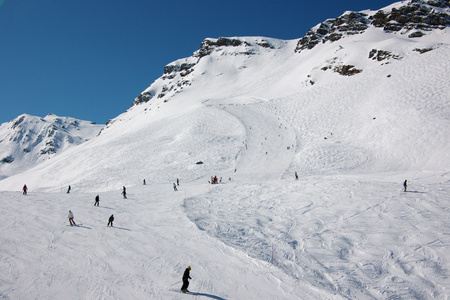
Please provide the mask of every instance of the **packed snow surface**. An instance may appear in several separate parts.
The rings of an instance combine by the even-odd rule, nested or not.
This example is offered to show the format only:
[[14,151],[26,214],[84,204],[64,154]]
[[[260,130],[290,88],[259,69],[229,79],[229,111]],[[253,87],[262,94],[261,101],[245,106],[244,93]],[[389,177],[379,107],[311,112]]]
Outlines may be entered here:
[[[174,73],[172,81],[158,79],[147,90],[150,94],[171,89],[167,82],[182,82],[183,89],[132,107],[105,127],[98,137],[67,150],[30,170],[0,181],[0,288],[2,299],[184,299],[189,296],[198,299],[448,299],[450,295],[450,184],[449,152],[450,120],[449,97],[450,35],[444,30],[413,40],[369,28],[366,33],[349,37],[333,44],[320,44],[312,51],[293,53],[297,42],[265,39],[274,48],[247,46],[218,48],[198,61],[193,70],[182,78]],[[188,265],[192,267],[190,289],[198,295],[185,295],[179,292],[182,274]],[[372,48],[389,51],[398,57],[382,62],[367,58]],[[363,72],[352,76],[343,76],[333,71],[344,65],[352,65]],[[78,225],[70,228],[67,216],[70,209]],[[25,182],[29,188],[28,196],[22,195],[20,189]],[[111,214],[115,216],[114,227],[106,227]],[[93,207],[95,195],[100,196],[100,207]],[[210,184],[211,176],[218,176],[219,184]],[[241,38],[251,44],[262,38]],[[123,185],[127,188],[127,200],[121,194]],[[178,178],[180,182],[176,192],[172,185]],[[404,180],[408,180],[407,192],[403,187]],[[414,49],[429,49],[422,53]]]

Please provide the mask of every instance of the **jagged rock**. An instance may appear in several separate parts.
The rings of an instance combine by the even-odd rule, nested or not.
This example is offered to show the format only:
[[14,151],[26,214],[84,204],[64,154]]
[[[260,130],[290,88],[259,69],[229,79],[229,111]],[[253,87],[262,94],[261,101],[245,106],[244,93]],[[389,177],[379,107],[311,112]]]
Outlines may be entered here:
[[408,35],[409,38],[418,38],[423,36],[424,34],[424,33],[420,31],[416,31],[416,32],[411,33],[413,34]]
[[[399,31],[403,29],[410,30],[416,29],[421,30],[428,31],[432,29],[442,29],[450,25],[450,15],[436,11],[431,7],[449,8],[450,6],[449,2],[444,0],[438,1],[431,1],[411,0],[408,4],[398,8],[394,8],[389,12],[385,12],[381,10],[369,18],[371,20],[371,24],[377,27],[382,27],[387,32],[392,32]],[[413,34],[408,37],[419,37]]]
[[369,54],[369,58],[370,58],[373,60],[381,61],[391,59],[395,59],[400,60],[402,57],[395,55],[388,51],[382,50],[372,49]]
[[14,129],[22,123],[25,118],[25,115],[24,115],[20,117],[16,120],[14,120],[14,122],[12,126],[12,129]]
[[356,67],[352,65],[341,65],[339,66],[334,67],[333,71],[334,71],[340,74],[341,75],[347,76],[351,76],[362,72],[362,70],[354,68]]
[[2,163],[12,163],[14,160],[13,156],[9,155],[5,157],[0,161]]
[[192,70],[192,68],[197,64],[195,63],[183,63],[179,65],[168,65],[164,67],[164,74],[169,74],[173,72],[178,72]]
[[422,54],[433,50],[433,48],[425,48],[423,49],[416,48],[412,51],[420,52],[418,53]]
[[231,46],[235,47],[244,44],[248,46],[250,46],[249,42],[238,40],[240,39],[232,38],[228,38],[220,37],[216,40],[212,39],[205,39],[201,44],[201,46],[199,50],[194,53],[194,56],[200,58],[208,55],[218,47],[223,46]]
[[336,19],[330,19],[309,30],[304,37],[299,40],[295,52],[300,52],[306,49],[312,49],[321,42],[324,43],[328,41],[334,42],[346,36],[362,33],[367,29],[370,24],[387,32],[399,32],[403,34],[416,30],[408,35],[409,38],[417,38],[425,35],[424,31],[429,31],[433,29],[443,29],[450,26],[450,15],[434,8],[450,8],[450,2],[447,0],[412,0],[400,7],[394,8],[389,12],[380,10],[370,16],[364,13],[349,12]]
[[262,42],[257,42],[256,44],[262,47],[266,48],[275,49],[275,47],[268,42],[264,40],[260,41]]
[[[138,97],[134,99],[133,104],[134,105],[144,103],[149,101],[154,95],[150,92],[142,92]],[[107,124],[108,126],[108,123]]]
[[340,39],[346,35],[351,35],[360,33],[367,29],[369,22],[366,14],[363,13],[349,12],[336,19],[330,19],[320,24],[316,30],[310,29],[302,39],[300,39],[295,50],[296,52],[300,52],[305,49],[311,49],[321,42],[326,43],[324,42],[330,41],[334,42]]

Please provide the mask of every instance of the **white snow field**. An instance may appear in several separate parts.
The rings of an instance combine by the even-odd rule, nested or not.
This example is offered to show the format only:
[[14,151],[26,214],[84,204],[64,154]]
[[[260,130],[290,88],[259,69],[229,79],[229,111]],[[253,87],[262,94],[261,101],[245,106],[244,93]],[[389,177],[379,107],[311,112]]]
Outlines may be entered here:
[[[170,83],[185,80],[191,83],[180,91],[134,106],[108,124],[98,137],[63,152],[32,169],[0,180],[0,299],[413,299],[450,299],[450,161],[449,157],[450,115],[450,36],[447,29],[435,31],[417,39],[385,33],[380,29],[369,28],[365,33],[347,37],[335,43],[320,44],[310,51],[294,53],[297,42],[262,38],[242,38],[253,46],[221,47],[199,60],[190,75],[174,77]],[[380,62],[367,58],[371,49],[381,49],[403,57]],[[342,76],[328,68],[339,64],[352,65],[364,71],[353,76]],[[180,294],[182,274],[187,266],[192,266],[190,289],[198,295]],[[146,90],[153,93],[170,82],[160,78]],[[69,209],[74,213],[78,227],[69,227],[67,217]],[[275,48],[256,47],[255,41],[269,41]],[[220,184],[209,184],[210,176],[222,178]],[[113,229],[106,226],[111,213],[115,218]],[[26,183],[30,189],[27,196],[22,195],[20,189]],[[121,198],[122,185],[127,187],[128,199]],[[100,207],[93,207],[95,195],[100,195]],[[181,181],[176,192],[172,186],[178,177]],[[404,179],[409,181],[408,192],[403,192]],[[192,57],[172,63],[177,64],[192,61]],[[66,194],[67,185],[72,185],[72,193]],[[434,49],[422,54],[416,49]]]

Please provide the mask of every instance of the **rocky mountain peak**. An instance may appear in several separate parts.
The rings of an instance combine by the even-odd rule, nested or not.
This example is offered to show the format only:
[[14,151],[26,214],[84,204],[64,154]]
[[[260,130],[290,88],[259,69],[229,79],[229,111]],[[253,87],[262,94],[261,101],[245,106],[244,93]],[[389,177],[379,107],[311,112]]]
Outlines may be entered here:
[[329,19],[313,28],[309,30],[303,38],[299,40],[297,47],[295,51],[300,52],[306,49],[313,49],[318,43],[333,42],[339,40],[345,36],[363,33],[366,30],[371,26],[378,28],[382,28],[385,32],[407,34],[409,38],[421,37],[433,29],[444,29],[450,25],[450,1],[446,0],[412,0],[407,2],[401,2],[396,6],[390,6],[386,9],[382,9],[375,12],[347,12],[335,19]]
[[135,98],[132,105],[136,105],[148,102],[155,97],[158,99],[163,98],[167,101],[167,97],[180,92],[186,87],[191,85],[191,81],[188,77],[195,69],[201,59],[217,52],[222,52],[221,55],[225,54],[232,55],[254,55],[258,53],[258,49],[273,49],[277,48],[267,39],[259,38],[220,37],[216,39],[208,38],[202,41],[199,50],[195,51],[191,57],[175,61],[165,66],[163,75],[157,81]]

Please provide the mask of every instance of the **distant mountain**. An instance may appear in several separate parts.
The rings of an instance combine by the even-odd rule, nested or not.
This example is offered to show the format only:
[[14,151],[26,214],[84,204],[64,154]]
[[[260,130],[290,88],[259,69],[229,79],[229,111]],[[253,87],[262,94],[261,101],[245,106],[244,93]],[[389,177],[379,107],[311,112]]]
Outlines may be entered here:
[[11,121],[1,124],[0,129],[0,169],[0,179],[13,174],[20,173],[38,164],[71,147],[81,144],[97,135],[103,126],[91,122],[79,120],[68,117],[59,117],[53,114],[49,114],[44,118],[23,114]]
[[[448,167],[444,162],[450,161],[448,140],[450,87],[449,82],[450,56],[449,1],[426,1],[412,0],[399,2],[376,11],[347,12],[335,19],[329,19],[315,26],[302,38],[289,40],[261,37],[232,37],[206,38],[192,56],[177,60],[165,66],[164,73],[139,95],[128,110],[106,124],[98,136],[49,159],[65,138],[43,142],[52,130],[47,129],[22,145],[15,150],[3,151],[2,173],[15,174],[19,170],[5,169],[31,152],[44,163],[22,174],[1,180],[0,189],[16,190],[26,182],[32,189],[55,190],[62,185],[76,185],[79,190],[109,190],[139,183],[144,178],[149,182],[173,182],[174,178],[191,181],[217,174],[242,180],[279,180],[298,172],[304,176],[347,174],[397,174],[427,172],[443,174]],[[26,166],[33,166],[37,161],[27,161]]]

